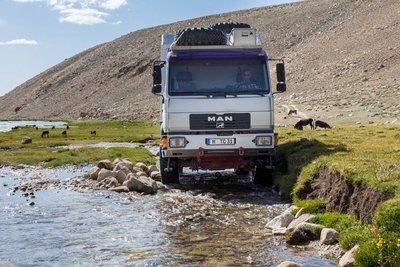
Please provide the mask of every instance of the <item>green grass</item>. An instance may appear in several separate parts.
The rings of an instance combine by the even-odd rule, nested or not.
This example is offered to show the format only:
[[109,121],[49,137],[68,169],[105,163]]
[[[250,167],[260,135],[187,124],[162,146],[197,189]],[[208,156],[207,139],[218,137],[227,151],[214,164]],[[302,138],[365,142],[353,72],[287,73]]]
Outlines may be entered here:
[[[146,122],[108,121],[71,121],[67,124],[71,127],[67,132],[67,137],[62,137],[61,132],[66,129],[47,129],[51,132],[49,138],[41,138],[40,136],[43,129],[36,130],[30,127],[21,128],[5,133],[0,133],[0,165],[16,165],[21,164],[34,165],[38,164],[47,167],[88,162],[93,163],[102,159],[108,159],[112,160],[118,157],[128,158],[134,162],[141,161],[148,163],[154,163],[154,160],[147,150],[142,148],[111,148],[107,149],[97,148],[86,148],[70,150],[57,148],[57,146],[63,146],[73,144],[86,144],[102,142],[140,142],[144,143],[149,140],[153,140],[156,145],[159,141],[159,125]],[[32,144],[22,145],[21,142],[23,136],[29,136],[33,138]],[[96,136],[90,134],[91,130],[96,130],[97,134]]]
[[[71,121],[67,124],[71,127],[67,132],[67,137],[62,137],[61,132],[67,129],[42,129],[36,130],[30,127],[19,128],[19,129],[4,133],[0,132],[0,148],[9,147],[17,148],[26,147],[51,146],[57,146],[71,144],[107,142],[141,142],[145,143],[148,140],[154,140],[158,143],[159,135],[159,123],[123,121]],[[30,136],[33,140],[33,144],[22,145],[21,141],[24,136]],[[41,134],[42,130],[49,130],[50,132],[49,138],[41,138]],[[98,132],[96,136],[91,135],[89,131],[94,131]]]
[[[356,266],[396,266],[400,260],[400,127],[369,126],[361,128],[348,126],[329,130],[312,130],[298,131],[286,128],[278,128],[281,143],[278,149],[278,163],[274,178],[274,182],[284,196],[291,199],[297,206],[306,208],[308,212],[317,213],[314,222],[336,229],[340,232],[339,241],[342,248],[348,250],[358,243],[360,247],[356,255]],[[323,213],[325,201],[321,199],[311,200],[300,199],[301,193],[318,175],[318,171],[323,166],[328,166],[330,170],[340,172],[343,177],[354,184],[362,183],[375,190],[393,192],[396,197],[383,203],[378,207],[374,216],[373,224],[367,226],[360,223],[353,214]]]

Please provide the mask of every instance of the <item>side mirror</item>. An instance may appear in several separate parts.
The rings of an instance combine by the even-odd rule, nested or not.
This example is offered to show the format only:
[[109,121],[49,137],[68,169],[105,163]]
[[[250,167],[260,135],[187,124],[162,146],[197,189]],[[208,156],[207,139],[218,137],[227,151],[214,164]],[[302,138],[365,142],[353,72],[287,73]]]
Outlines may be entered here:
[[284,63],[277,63],[276,65],[277,79],[278,83],[285,83],[285,68]]
[[285,92],[286,90],[286,84],[284,83],[278,83],[277,86],[277,92]]
[[155,94],[160,94],[162,89],[161,84],[155,84],[157,85],[153,85],[152,89],[152,93]]
[[153,84],[161,84],[162,80],[162,76],[161,72],[162,66],[160,65],[154,65],[153,68],[153,74],[152,72],[153,80]]
[[152,93],[155,94],[160,94],[162,90],[162,69],[164,66],[166,62],[164,61],[155,61],[153,64],[153,74],[152,72],[153,80]]

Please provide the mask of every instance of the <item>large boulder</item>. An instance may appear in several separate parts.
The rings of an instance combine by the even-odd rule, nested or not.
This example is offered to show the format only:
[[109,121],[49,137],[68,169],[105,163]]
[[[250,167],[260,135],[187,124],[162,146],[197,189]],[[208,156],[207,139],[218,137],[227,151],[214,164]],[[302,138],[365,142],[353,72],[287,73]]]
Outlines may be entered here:
[[87,176],[87,178],[94,180],[97,180],[98,176],[99,173],[101,169],[99,167],[95,166],[96,167],[91,168],[88,173]]
[[97,181],[99,181],[99,182],[110,176],[115,178],[117,174],[116,172],[108,170],[109,169],[101,169],[99,172],[97,177]]
[[127,174],[122,170],[118,170],[116,173],[115,179],[116,178],[120,184],[124,184],[122,183],[126,180]]
[[150,178],[146,176],[137,176],[133,174],[129,174],[125,183],[124,181],[124,184],[128,187],[130,191],[143,192],[149,194],[153,194],[157,193],[158,188],[156,182]]
[[320,239],[320,235],[321,231],[324,227],[323,225],[315,224],[304,222],[298,225],[297,225],[293,232],[290,234],[286,241],[287,244],[292,245],[302,245],[307,244],[311,241]]
[[353,267],[354,265],[355,260],[354,258],[355,254],[359,247],[359,245],[357,245],[355,246],[344,254],[339,261],[338,267]]
[[99,185],[104,187],[108,189],[114,187],[116,187],[120,185],[118,181],[115,177],[110,176],[108,177],[107,177],[101,181]]
[[331,245],[337,242],[338,240],[339,233],[334,229],[330,228],[323,228],[321,232],[320,240],[321,244],[327,245]]
[[108,160],[102,160],[98,162],[97,167],[101,168],[99,169],[104,169],[113,170],[114,166],[112,162]]
[[304,208],[300,208],[297,212],[295,216],[296,219],[300,217],[302,215],[307,213],[306,209]]
[[161,181],[161,173],[158,171],[153,171],[152,173],[151,171],[150,178],[151,178],[156,181]]
[[294,229],[300,224],[304,222],[306,222],[316,217],[314,216],[316,215],[308,214],[304,214],[300,216],[292,221],[288,226],[288,230],[292,230]]
[[139,162],[134,166],[139,168],[148,175],[147,174],[149,170],[147,166],[148,165],[143,164],[145,163]]
[[142,171],[138,171],[140,172],[136,172],[135,175],[138,176],[146,176],[147,178],[147,173],[146,173]]
[[291,213],[287,212],[284,213],[274,218],[269,222],[267,223],[266,227],[272,229],[286,227],[290,224],[295,217]]
[[151,165],[149,166],[148,167],[148,173],[147,171],[148,176],[150,176],[151,178],[151,173],[154,172],[160,171],[159,170],[156,165]]

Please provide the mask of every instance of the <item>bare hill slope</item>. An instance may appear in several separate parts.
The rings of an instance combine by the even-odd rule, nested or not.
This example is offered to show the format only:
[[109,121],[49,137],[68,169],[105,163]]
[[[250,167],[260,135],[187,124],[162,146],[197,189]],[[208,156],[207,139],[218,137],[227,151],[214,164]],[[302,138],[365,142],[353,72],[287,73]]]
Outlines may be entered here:
[[169,33],[187,27],[199,27],[218,22],[237,21],[249,23],[261,33],[265,47],[273,57],[285,57],[287,64],[288,91],[276,97],[276,104],[278,108],[278,121],[290,123],[296,118],[283,119],[286,111],[291,105],[300,110],[304,111],[304,115],[329,121],[381,121],[395,122],[400,120],[400,45],[398,41],[400,34],[400,2],[396,0],[310,0],[305,2],[247,10],[194,19],[132,32],[113,41],[96,46],[66,60],[22,84],[7,94],[0,98],[0,119],[33,118],[64,118],[68,117],[97,118],[158,119],[159,98],[150,94],[151,80],[151,63],[159,57],[160,34]]

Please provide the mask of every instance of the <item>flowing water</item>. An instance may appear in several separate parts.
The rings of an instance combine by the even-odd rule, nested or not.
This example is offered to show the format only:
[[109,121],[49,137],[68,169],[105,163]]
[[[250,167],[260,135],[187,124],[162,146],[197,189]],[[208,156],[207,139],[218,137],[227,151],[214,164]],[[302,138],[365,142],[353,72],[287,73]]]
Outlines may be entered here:
[[[69,167],[42,169],[37,167],[15,168],[6,167],[0,168],[0,266],[24,266],[28,265],[49,266],[69,266],[73,265],[86,266],[111,265],[148,266],[273,266],[285,260],[292,260],[307,266],[335,266],[335,260],[320,258],[316,251],[301,251],[288,248],[281,239],[272,236],[264,226],[272,218],[287,208],[288,204],[281,201],[275,193],[269,190],[252,186],[247,177],[236,178],[229,174],[187,174],[182,180],[184,185],[153,195],[142,195],[135,193],[116,193],[107,191],[77,192],[68,187],[65,182],[72,177],[84,175],[89,167]],[[32,193],[21,191],[11,192],[11,186],[42,179],[51,179],[62,182],[45,188],[31,188]]]
[[0,132],[7,132],[12,130],[12,128],[17,127],[31,127],[46,128],[50,128],[54,126],[56,128],[65,128],[66,124],[65,122],[45,121],[0,121]]

